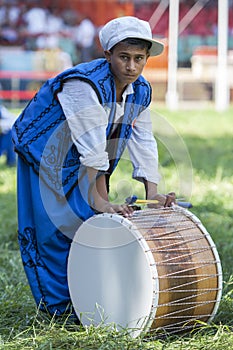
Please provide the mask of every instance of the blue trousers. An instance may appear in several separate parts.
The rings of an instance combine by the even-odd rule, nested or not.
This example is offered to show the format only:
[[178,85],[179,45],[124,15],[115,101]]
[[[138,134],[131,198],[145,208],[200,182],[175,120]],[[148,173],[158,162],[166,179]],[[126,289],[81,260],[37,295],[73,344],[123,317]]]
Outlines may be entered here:
[[38,306],[42,310],[46,310],[51,314],[60,315],[70,311],[72,309],[67,280],[67,261],[73,236],[80,225],[92,212],[87,204],[80,195],[78,187],[70,195],[69,200],[58,200],[56,196],[48,186],[40,180],[39,175],[18,156],[18,173],[17,177],[18,205],[18,236],[22,260],[32,293]]

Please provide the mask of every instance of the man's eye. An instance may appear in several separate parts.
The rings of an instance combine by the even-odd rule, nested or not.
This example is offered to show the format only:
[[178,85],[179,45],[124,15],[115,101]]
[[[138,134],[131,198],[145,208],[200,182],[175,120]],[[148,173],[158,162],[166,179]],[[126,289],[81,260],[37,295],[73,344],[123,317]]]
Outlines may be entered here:
[[128,58],[127,56],[121,56],[121,59],[125,61],[129,59]]

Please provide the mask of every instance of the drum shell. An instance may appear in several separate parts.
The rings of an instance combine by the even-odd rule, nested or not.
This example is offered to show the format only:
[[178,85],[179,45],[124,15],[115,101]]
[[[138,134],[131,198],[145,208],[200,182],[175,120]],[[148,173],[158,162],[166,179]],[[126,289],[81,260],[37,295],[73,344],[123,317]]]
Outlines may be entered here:
[[215,316],[221,296],[222,284],[222,273],[220,260],[214,243],[210,236],[198,218],[188,211],[177,207],[172,209],[153,210],[148,212],[148,210],[142,211],[139,218],[132,219],[133,224],[140,228],[140,232],[147,243],[149,248],[152,253],[157,272],[159,282],[158,301],[156,308],[155,318],[152,324],[151,329],[164,328],[173,332],[185,330],[192,327],[197,320],[205,322],[209,322]]

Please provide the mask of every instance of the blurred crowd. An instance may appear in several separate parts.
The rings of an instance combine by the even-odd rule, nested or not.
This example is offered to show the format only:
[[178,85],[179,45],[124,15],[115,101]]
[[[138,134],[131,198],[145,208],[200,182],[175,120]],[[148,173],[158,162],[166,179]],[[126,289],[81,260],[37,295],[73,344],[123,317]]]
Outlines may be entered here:
[[51,7],[45,6],[39,0],[28,0],[24,1],[18,0],[0,0],[0,45],[20,46],[27,50],[50,49],[59,48],[64,51],[69,53],[74,64],[83,61],[88,61],[99,56],[97,41],[97,29],[90,19],[72,9],[61,10],[54,1]]
[[[73,64],[88,61],[102,56],[102,51],[98,43],[98,29],[91,20],[91,19],[76,11],[67,4],[62,11],[57,1],[46,1],[50,5],[45,6],[45,1],[33,0],[0,0],[0,45],[9,46],[19,46],[27,50],[34,50],[59,49],[64,52],[69,54]],[[181,36],[190,35],[198,35],[202,37],[217,35],[217,24],[218,0],[209,0],[205,5],[198,15],[190,23],[181,34]],[[158,5],[158,2],[148,1],[135,1],[135,16],[148,21]],[[163,37],[167,35],[169,16],[169,11],[167,9],[154,28],[154,35]],[[189,10],[193,5],[196,2],[192,0],[180,1],[180,17],[182,18]],[[232,0],[229,0],[229,35],[233,36],[233,9]]]
[[[56,1],[51,1],[52,6],[44,6],[43,1],[33,0],[0,0],[0,47],[19,47],[25,51],[57,52],[58,50],[64,53],[68,53],[72,64],[89,61],[103,54],[97,44],[98,30],[90,19],[68,7],[63,11],[56,5]],[[7,166],[14,166],[16,162],[16,157],[13,148],[11,137],[11,127],[16,117],[0,102],[0,156],[5,155]]]

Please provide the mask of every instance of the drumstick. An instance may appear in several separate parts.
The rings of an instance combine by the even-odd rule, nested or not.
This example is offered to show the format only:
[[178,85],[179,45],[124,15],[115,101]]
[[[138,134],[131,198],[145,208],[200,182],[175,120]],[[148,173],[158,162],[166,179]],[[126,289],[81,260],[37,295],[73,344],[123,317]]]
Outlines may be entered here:
[[[139,204],[155,204],[159,203],[159,201],[154,199],[137,199],[137,196],[134,195],[131,197],[126,198],[126,202],[128,205]],[[192,204],[190,202],[186,202],[180,201],[182,198],[178,199],[177,198],[176,204],[184,208],[192,208]]]
[[[157,200],[143,200],[140,199],[136,200],[135,204],[155,204],[160,202]],[[192,208],[192,204],[189,202],[176,201],[175,205],[176,204],[184,208]]]
[[133,197],[127,197],[125,201],[126,203],[126,204],[130,205],[137,204],[150,204],[148,203],[153,204],[153,203],[155,204],[159,203],[159,201],[155,199],[138,199],[136,195],[131,196]]
[[138,199],[133,203],[138,204],[151,204],[155,203],[153,204],[160,203],[158,202],[160,201],[156,200],[151,199],[151,200]]

